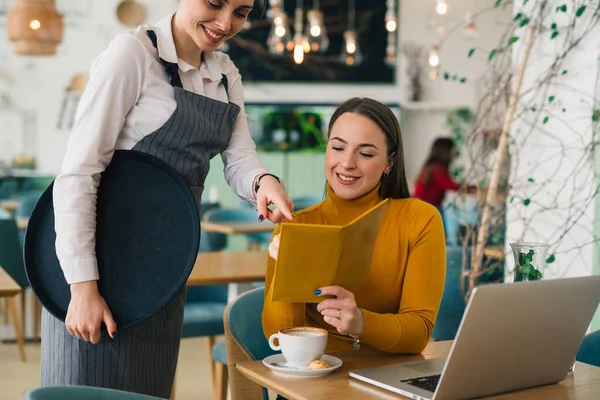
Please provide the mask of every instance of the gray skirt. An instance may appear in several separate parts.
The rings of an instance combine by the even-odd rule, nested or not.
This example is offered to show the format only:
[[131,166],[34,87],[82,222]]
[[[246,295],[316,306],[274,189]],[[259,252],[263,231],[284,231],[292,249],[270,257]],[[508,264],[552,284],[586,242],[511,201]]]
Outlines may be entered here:
[[126,329],[117,330],[116,339],[111,339],[106,330],[102,330],[101,341],[95,345],[72,336],[67,331],[65,325],[44,309],[42,313],[41,374],[41,386],[81,385],[110,388],[165,398],[170,397],[176,368],[182,332],[183,313],[186,294],[185,287],[169,304],[156,314],[140,324]]

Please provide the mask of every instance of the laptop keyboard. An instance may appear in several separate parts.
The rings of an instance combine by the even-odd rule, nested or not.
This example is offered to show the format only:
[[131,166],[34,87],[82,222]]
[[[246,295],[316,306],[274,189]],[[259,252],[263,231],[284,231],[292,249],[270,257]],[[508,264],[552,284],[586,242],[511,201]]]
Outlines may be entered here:
[[441,374],[436,374],[438,375],[434,375],[416,378],[401,380],[401,382],[409,384],[434,393],[437,386],[441,376]]

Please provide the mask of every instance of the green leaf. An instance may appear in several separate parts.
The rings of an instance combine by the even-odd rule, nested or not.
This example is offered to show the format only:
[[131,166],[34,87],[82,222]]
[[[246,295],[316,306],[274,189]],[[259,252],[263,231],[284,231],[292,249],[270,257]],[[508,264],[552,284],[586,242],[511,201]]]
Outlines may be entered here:
[[562,108],[562,112],[565,113],[566,112],[566,108]]
[[493,49],[489,54],[488,59],[488,61],[491,61],[493,59],[497,52],[497,49]]
[[543,120],[543,124],[547,124],[548,120],[549,122],[549,118],[547,115]]
[[576,12],[576,17],[581,17],[581,15],[585,12],[586,8],[586,7],[587,6],[583,5],[579,7]]
[[475,48],[471,48],[468,53],[468,58],[471,58],[475,51]]
[[523,203],[525,206],[528,206],[531,202],[532,201],[528,198],[524,200]]
[[528,178],[528,182],[533,183],[536,181],[532,178]]
[[567,7],[566,4],[562,4],[564,5],[561,5],[556,8],[556,12],[561,12],[559,11],[565,12],[567,11]]
[[507,45],[509,46],[513,44],[519,40],[519,37],[517,36],[513,36],[508,40],[508,44]]
[[456,81],[458,78],[457,74],[456,76],[455,74],[452,78],[452,80]]
[[525,17],[521,22],[519,26],[522,27],[526,26],[530,21],[529,18]]
[[533,257],[535,253],[533,249],[530,249],[527,254],[526,257],[527,261],[530,263],[532,262],[533,258]]
[[561,74],[564,75],[568,74],[567,73],[567,70],[565,70],[567,69],[563,70]]
[[559,31],[553,31],[551,35],[551,38],[550,39],[552,40],[556,38],[559,34]]
[[520,11],[519,13],[516,14],[514,18],[514,20],[515,22],[520,20],[523,15]]
[[478,187],[481,188],[485,187],[485,186],[487,183],[487,178],[484,178],[480,180],[478,184]]
[[509,201],[509,203],[511,203],[512,204],[515,198],[516,197],[512,196]]
[[592,115],[592,121],[594,122],[598,122],[600,119],[600,109],[596,110],[595,110]]
[[445,72],[444,75],[443,74],[445,80],[447,80],[451,77],[450,76],[448,72]]
[[464,84],[467,80],[467,78],[465,77],[463,77],[459,80],[461,81],[459,82]]
[[494,7],[498,7],[500,4],[502,0],[496,0],[494,6]]
[[538,111],[537,110],[537,108],[535,107],[531,107],[531,111],[534,112]]
[[555,96],[553,95],[551,96],[549,96],[548,100],[549,102],[553,102],[555,100]]
[[519,257],[519,265],[524,266],[526,263],[526,257],[525,253],[520,252]]
[[554,262],[555,260],[555,255],[553,254],[549,256],[546,260],[546,264],[550,264]]
[[552,30],[556,30],[557,29],[557,25],[556,23],[552,23],[551,28]]

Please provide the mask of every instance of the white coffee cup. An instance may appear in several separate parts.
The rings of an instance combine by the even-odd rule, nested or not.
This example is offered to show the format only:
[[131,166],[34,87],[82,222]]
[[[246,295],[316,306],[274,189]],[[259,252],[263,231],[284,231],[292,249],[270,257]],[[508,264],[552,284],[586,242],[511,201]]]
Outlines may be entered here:
[[[269,344],[272,349],[277,351],[281,351],[288,365],[298,367],[306,367],[314,360],[320,359],[323,355],[327,344],[328,332],[323,329],[311,327],[294,327],[282,329],[277,333],[271,335],[269,339]],[[275,339],[278,339],[279,345],[275,345]]]

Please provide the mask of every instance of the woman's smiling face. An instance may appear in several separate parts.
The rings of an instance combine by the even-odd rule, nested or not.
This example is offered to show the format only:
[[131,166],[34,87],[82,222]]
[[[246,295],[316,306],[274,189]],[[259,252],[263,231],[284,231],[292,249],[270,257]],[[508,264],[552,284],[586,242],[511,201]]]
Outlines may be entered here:
[[391,159],[388,155],[388,148],[385,135],[378,125],[370,119],[362,115],[351,112],[347,112],[339,116],[332,126],[326,151],[324,167],[327,182],[338,197],[348,200],[360,197],[375,188],[381,179],[383,174],[392,167]]
[[194,42],[198,48],[204,51],[211,51],[215,50],[224,42],[239,32],[243,27],[254,4],[254,0],[182,0],[178,11],[184,23],[184,30]]

